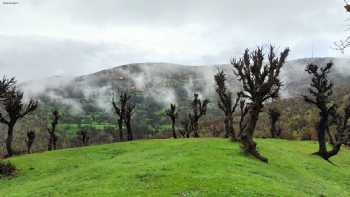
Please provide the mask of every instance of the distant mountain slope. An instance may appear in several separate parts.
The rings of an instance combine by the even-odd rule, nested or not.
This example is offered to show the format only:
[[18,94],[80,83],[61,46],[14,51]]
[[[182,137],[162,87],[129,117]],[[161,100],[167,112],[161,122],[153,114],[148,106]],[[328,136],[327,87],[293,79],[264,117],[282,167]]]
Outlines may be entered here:
[[[222,114],[217,105],[215,89],[214,76],[218,68],[224,69],[227,75],[229,84],[228,83],[229,90],[236,92],[240,90],[240,85],[233,73],[233,69],[231,65],[210,66],[190,66],[165,63],[142,63],[138,64],[131,64],[116,67],[91,74],[73,78],[59,77],[48,78],[47,80],[35,81],[24,83],[21,86],[29,97],[37,97],[40,101],[40,109],[47,115],[52,108],[59,108],[65,115],[62,122],[75,124],[93,119],[94,121],[109,124],[114,124],[115,117],[113,115],[111,100],[120,89],[127,90],[133,95],[133,99],[137,106],[134,118],[134,128],[145,133],[167,129],[169,123],[163,113],[170,103],[177,103],[179,108],[180,119],[186,117],[189,110],[192,97],[194,92],[198,92],[202,97],[209,98],[211,102],[208,109],[208,114],[204,119],[212,120],[220,118]],[[282,91],[282,98],[289,98],[298,97],[305,92],[310,82],[310,78],[304,70],[306,64],[310,63],[325,64],[330,61],[335,62],[335,70],[330,77],[335,83],[337,90],[343,90],[350,85],[350,71],[347,67],[350,63],[350,59],[324,58],[317,58],[315,59],[304,59],[294,60],[287,62],[282,71],[282,78],[285,85]]]
[[[113,89],[128,89],[131,91],[156,91],[168,89],[175,89],[189,92],[193,91],[197,91],[201,92],[205,95],[214,95],[214,82],[213,77],[219,68],[224,69],[230,84],[229,86],[236,90],[240,88],[240,85],[233,74],[233,69],[231,65],[194,66],[190,66],[167,63],[140,63],[118,66],[113,68],[100,71],[95,73],[74,78],[60,77],[55,77],[44,80],[27,82],[23,84],[23,88],[36,94],[42,92],[47,93],[47,90],[70,88],[72,90],[80,90],[88,94],[98,88],[100,92],[102,87],[109,91]],[[309,83],[309,78],[307,74],[304,70],[306,65],[310,63],[314,63],[323,65],[330,61],[335,62],[335,71],[332,75],[332,79],[338,85],[346,85],[350,80],[350,59],[330,58],[315,58],[311,59],[300,59],[287,62],[282,71],[282,77],[285,83],[285,87],[283,89],[293,96],[304,91]],[[36,87],[35,84],[39,84],[39,90],[35,91]]]

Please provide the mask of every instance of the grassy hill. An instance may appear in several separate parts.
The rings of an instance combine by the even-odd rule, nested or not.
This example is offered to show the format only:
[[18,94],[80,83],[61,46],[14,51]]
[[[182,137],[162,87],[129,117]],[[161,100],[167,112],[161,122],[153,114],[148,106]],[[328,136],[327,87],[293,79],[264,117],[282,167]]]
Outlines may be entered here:
[[138,141],[103,145],[32,154],[12,158],[11,162],[15,163],[19,169],[18,176],[10,179],[0,179],[0,196],[132,196],[288,196],[350,196],[350,151],[345,149],[332,159],[336,166],[324,161],[310,153],[316,150],[317,144],[313,142],[309,142],[263,139],[258,140],[259,148],[263,154],[269,158],[269,165],[244,156],[240,151],[238,145],[224,139],[202,138],[203,139],[154,140]]

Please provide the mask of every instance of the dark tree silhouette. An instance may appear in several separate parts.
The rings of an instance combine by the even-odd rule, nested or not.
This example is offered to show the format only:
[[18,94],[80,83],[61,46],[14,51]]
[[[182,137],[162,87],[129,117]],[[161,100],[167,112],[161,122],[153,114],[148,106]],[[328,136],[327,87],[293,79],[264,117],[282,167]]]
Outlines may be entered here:
[[36,135],[34,131],[28,131],[27,133],[27,137],[25,141],[26,143],[27,149],[27,153],[30,154],[31,152],[31,148],[34,142]]
[[31,99],[27,105],[23,101],[23,92],[19,91],[15,85],[15,79],[4,79],[0,83],[3,90],[7,90],[2,94],[2,104],[5,112],[0,112],[0,122],[7,125],[8,131],[6,141],[7,156],[9,157],[13,155],[12,144],[13,141],[14,127],[18,120],[23,118],[28,114],[34,111],[38,107],[38,102]]
[[[329,81],[328,76],[333,66],[332,61],[323,67],[319,67],[318,65],[312,64],[307,65],[306,72],[312,76],[312,79],[309,90],[311,97],[307,96],[303,96],[306,102],[316,106],[319,110],[319,120],[316,127],[319,145],[319,151],[313,154],[320,155],[323,159],[327,160],[338,153],[340,149],[342,144],[346,144],[348,140],[349,128],[347,123],[350,116],[350,105],[346,106],[343,116],[337,113],[337,107],[331,98],[333,94],[333,83]],[[335,124],[337,128],[333,146],[332,150],[328,151],[326,144],[326,133],[329,132],[329,128],[330,124]]]
[[237,140],[234,129],[233,124],[233,115],[239,103],[240,97],[238,96],[236,97],[235,102],[233,102],[232,93],[227,90],[226,83],[226,78],[225,74],[223,70],[219,70],[217,74],[214,76],[216,83],[216,91],[219,97],[218,106],[224,113],[225,117],[224,118],[225,138],[227,138],[231,136],[233,140]]
[[60,118],[59,112],[56,110],[55,109],[52,113],[52,117],[51,128],[48,128],[49,139],[48,146],[48,151],[55,150],[56,150],[57,146],[57,142],[58,138],[55,132],[56,131],[56,127]]
[[0,80],[0,102],[5,100],[6,93],[8,92],[10,88],[14,86],[16,83],[16,82],[15,78],[8,78],[4,76],[2,80]]
[[206,114],[207,108],[208,103],[209,105],[209,100],[207,99],[204,100],[202,104],[202,102],[200,98],[199,100],[199,96],[196,92],[194,95],[194,99],[192,102],[192,113],[189,114],[189,117],[191,125],[192,130],[194,134],[194,137],[199,137],[199,122],[200,118]]
[[166,110],[166,115],[168,116],[172,123],[172,133],[174,138],[177,138],[175,127],[176,121],[176,119],[178,115],[176,110],[176,106],[175,104],[171,104],[170,107],[170,109]]
[[281,80],[279,78],[280,70],[284,64],[289,52],[288,48],[283,51],[280,55],[280,57],[276,57],[273,47],[271,45],[268,54],[268,61],[264,64],[264,53],[262,47],[259,47],[251,53],[247,48],[241,59],[232,59],[231,64],[233,65],[235,74],[238,78],[242,85],[243,90],[241,94],[242,98],[246,99],[251,102],[246,103],[248,111],[245,115],[244,119],[245,123],[244,128],[240,132],[240,136],[241,146],[244,151],[252,155],[261,161],[268,162],[268,159],[262,156],[256,149],[256,144],[253,139],[254,131],[265,101],[269,99],[277,98],[279,95],[279,91],[282,84]]
[[181,128],[180,133],[183,137],[190,138],[190,136],[193,130],[192,127],[191,121],[189,115],[187,119],[186,117],[184,120],[181,121],[182,130]]
[[131,124],[131,119],[133,115],[135,107],[135,104],[134,104],[129,101],[128,102],[126,106],[125,112],[125,116],[124,120],[127,131],[127,137],[128,141],[134,140],[133,139],[133,134]]
[[85,130],[81,130],[77,133],[78,137],[78,138],[83,146],[87,146],[89,142],[89,138],[90,139],[88,135],[88,132]]
[[[114,97],[112,100],[112,103],[114,110],[118,117],[119,137],[120,141],[122,141],[124,137],[123,136],[123,127],[125,112],[128,102],[131,98],[131,96],[125,91],[126,92],[121,91],[120,93],[119,100],[119,107],[117,102]],[[116,135],[113,136],[115,142],[117,139]]]
[[270,108],[268,112],[269,117],[271,126],[271,131],[270,129],[271,135],[271,137],[274,138],[279,137],[281,132],[281,129],[276,127],[278,126],[276,124],[279,120],[281,115],[280,111],[276,108]]

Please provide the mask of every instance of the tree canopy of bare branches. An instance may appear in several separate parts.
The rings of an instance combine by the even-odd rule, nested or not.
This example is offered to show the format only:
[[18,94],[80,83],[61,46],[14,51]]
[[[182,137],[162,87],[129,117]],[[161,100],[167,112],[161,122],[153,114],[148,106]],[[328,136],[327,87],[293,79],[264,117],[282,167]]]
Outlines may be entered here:
[[199,96],[196,92],[194,95],[194,99],[192,102],[192,111],[189,115],[189,118],[191,123],[191,127],[193,131],[194,135],[194,137],[199,137],[199,122],[200,118],[204,116],[206,114],[207,110],[207,105],[209,104],[209,100],[207,99],[203,100],[203,103],[200,98],[199,100]]
[[[127,137],[128,141],[133,140],[133,135],[131,125],[131,119],[134,112],[135,106],[135,105],[131,100],[131,95],[126,91],[120,91],[119,102],[119,106],[116,101],[114,97],[112,100],[112,104],[115,112],[118,116],[119,117],[118,122],[119,132],[119,136],[120,140],[123,140],[123,124],[125,124],[127,132]],[[116,141],[116,137],[114,137],[115,139]]]
[[262,47],[259,47],[255,50],[251,52],[247,49],[246,49],[242,58],[238,59],[232,59],[231,63],[233,66],[235,75],[237,76],[242,85],[243,90],[241,93],[242,98],[248,100],[250,103],[244,103],[244,107],[246,105],[248,111],[243,118],[242,123],[243,128],[241,128],[240,135],[241,146],[244,151],[254,156],[260,160],[266,162],[269,160],[263,156],[256,150],[256,144],[253,139],[253,136],[257,122],[259,118],[259,114],[263,107],[264,102],[269,99],[278,98],[282,83],[279,77],[281,69],[285,63],[287,57],[289,53],[289,48],[285,49],[278,58],[274,51],[274,47],[270,45],[266,64],[264,61],[265,55]]
[[233,125],[233,115],[239,103],[240,99],[240,94],[238,94],[234,102],[232,97],[233,97],[231,92],[227,90],[226,83],[226,76],[223,70],[218,70],[218,72],[214,77],[216,84],[216,93],[217,93],[219,97],[218,106],[224,113],[225,117],[224,118],[225,138],[228,138],[230,135],[233,140],[237,140]]
[[[308,64],[305,70],[308,74],[312,76],[312,79],[309,90],[310,96],[304,96],[304,100],[308,103],[316,106],[319,110],[319,120],[316,127],[319,145],[319,151],[313,154],[320,155],[323,159],[327,160],[331,157],[337,154],[343,144],[347,143],[349,137],[348,124],[348,120],[350,116],[350,103],[345,109],[343,115],[339,114],[337,111],[337,106],[331,98],[333,94],[333,84],[328,78],[329,73],[330,73],[333,66],[332,61],[326,65],[322,67],[314,64]],[[326,134],[329,129],[330,124],[335,124],[337,128],[335,139],[332,150],[328,151],[326,144]]]
[[5,77],[0,81],[1,97],[1,102],[3,110],[0,114],[0,123],[7,125],[8,129],[6,141],[7,156],[9,157],[13,155],[12,145],[14,132],[14,127],[18,120],[21,119],[36,109],[39,103],[31,98],[28,103],[24,103],[23,98],[23,92],[17,89],[14,77],[9,79]]

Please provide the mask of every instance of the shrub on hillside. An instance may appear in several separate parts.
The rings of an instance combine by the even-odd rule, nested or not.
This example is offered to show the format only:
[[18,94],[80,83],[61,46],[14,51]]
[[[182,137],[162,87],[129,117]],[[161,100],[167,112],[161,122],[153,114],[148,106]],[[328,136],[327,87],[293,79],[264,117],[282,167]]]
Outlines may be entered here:
[[16,166],[9,162],[4,162],[0,161],[0,178],[5,177],[11,176],[15,175],[16,171],[17,171]]

